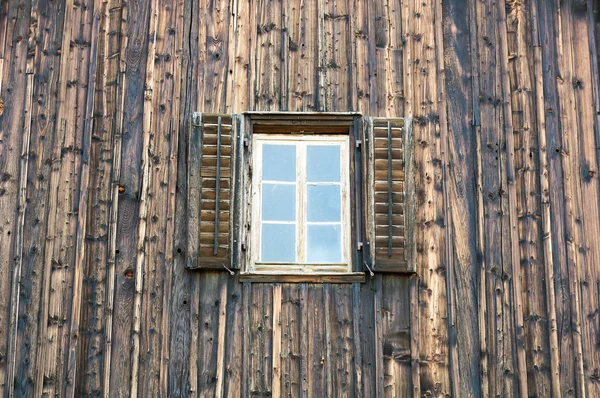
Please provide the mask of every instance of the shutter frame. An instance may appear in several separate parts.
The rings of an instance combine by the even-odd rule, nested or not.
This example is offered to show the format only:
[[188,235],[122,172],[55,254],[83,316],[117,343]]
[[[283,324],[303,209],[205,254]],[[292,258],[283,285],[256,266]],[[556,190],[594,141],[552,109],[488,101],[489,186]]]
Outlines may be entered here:
[[212,114],[195,112],[192,116],[192,124],[188,142],[187,183],[187,209],[188,249],[186,266],[191,269],[204,269],[227,270],[232,267],[232,244],[234,232],[233,224],[234,190],[234,183],[236,176],[236,162],[235,117],[227,114]]
[[[365,170],[365,177],[367,193],[366,218],[367,249],[369,254],[364,262],[373,272],[407,273],[416,273],[415,214],[414,148],[411,119],[402,118],[380,118],[366,117],[364,130],[368,151]],[[391,191],[392,206],[388,205]],[[392,136],[387,137],[388,131]]]

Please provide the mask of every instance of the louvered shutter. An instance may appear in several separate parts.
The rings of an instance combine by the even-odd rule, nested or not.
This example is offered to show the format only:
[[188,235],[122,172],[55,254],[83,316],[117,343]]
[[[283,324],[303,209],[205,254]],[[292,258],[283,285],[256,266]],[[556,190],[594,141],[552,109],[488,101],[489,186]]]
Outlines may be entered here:
[[187,211],[188,229],[188,256],[187,267],[192,268],[227,270],[232,268],[232,241],[233,231],[230,227],[233,223],[232,213],[234,166],[236,143],[232,115],[199,113],[193,113],[192,126],[188,144],[188,207]]
[[365,131],[368,155],[365,169],[367,193],[366,232],[370,254],[367,263],[372,270],[378,272],[415,272],[414,220],[415,216],[414,203],[415,199],[414,190],[413,145],[410,123],[400,118],[365,118]]

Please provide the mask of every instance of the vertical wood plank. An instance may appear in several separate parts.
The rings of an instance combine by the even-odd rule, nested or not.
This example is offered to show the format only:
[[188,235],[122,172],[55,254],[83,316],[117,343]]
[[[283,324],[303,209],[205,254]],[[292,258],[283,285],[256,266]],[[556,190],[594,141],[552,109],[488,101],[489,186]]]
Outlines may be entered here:
[[273,360],[272,343],[273,339],[272,320],[272,310],[273,290],[271,286],[267,284],[254,284],[251,286],[252,292],[250,314],[250,353],[248,374],[249,380],[249,395],[272,395],[272,372]]
[[302,389],[303,382],[301,378],[301,368],[302,358],[305,358],[306,352],[301,350],[302,330],[302,304],[300,300],[300,293],[302,286],[291,284],[282,284],[281,332],[281,396],[286,397],[300,397]]
[[282,336],[281,317],[282,295],[282,289],[281,284],[277,283],[273,287],[272,327],[273,332],[272,343],[272,377],[271,392],[273,396],[281,396],[281,380],[282,376],[281,369],[281,342]]
[[[15,374],[21,375],[15,382],[6,384],[5,396],[33,394],[36,373],[37,339],[42,326],[38,316],[40,309],[44,274],[43,269],[48,217],[47,206],[51,168],[51,164],[45,160],[51,157],[52,148],[46,143],[53,142],[56,131],[52,122],[57,116],[57,106],[51,94],[57,89],[60,58],[57,53],[62,33],[64,9],[55,4],[40,4],[38,8],[39,14],[46,17],[38,19],[30,28],[30,35],[35,33],[34,46],[28,51],[34,51],[36,56],[27,62],[33,62],[34,78],[33,95],[37,100],[33,102],[30,145],[27,184],[27,208],[23,236],[23,264],[22,275],[28,276],[22,280],[18,311],[19,321],[14,360]],[[8,105],[4,110],[4,120],[11,116],[6,113],[11,109]],[[0,267],[0,277],[4,283],[4,278],[1,274],[10,268]],[[0,377],[0,388],[4,388],[4,377]],[[0,334],[8,332],[8,324]],[[0,348],[7,355],[0,362],[9,357],[7,351]],[[0,81],[5,77],[0,74]],[[11,290],[1,290],[7,293]],[[8,13],[3,14],[8,18]]]
[[538,261],[542,259],[542,245],[537,243],[540,229],[541,213],[538,202],[530,193],[540,191],[537,174],[540,169],[536,152],[539,145],[537,132],[539,131],[534,112],[533,84],[532,80],[533,74],[531,34],[530,29],[533,23],[529,23],[531,16],[529,9],[520,4],[507,4],[506,10],[507,46],[508,57],[505,61],[510,80],[512,118],[515,158],[514,162],[517,197],[517,211],[521,269],[524,319],[529,382],[528,383],[529,395],[550,395],[550,383],[548,370],[550,369],[550,350],[547,329],[540,320],[546,318],[547,312],[544,293],[544,274]]
[[307,360],[307,371],[308,396],[315,396],[322,395],[326,390],[326,351],[325,346],[327,342],[325,336],[325,311],[326,307],[324,289],[323,285],[317,285],[309,284],[308,289],[306,303],[307,312],[302,314],[307,318]]
[[544,98],[544,75],[542,71],[542,51],[540,38],[538,1],[531,1],[530,5],[533,54],[534,60],[535,91],[535,101],[537,124],[539,133],[538,150],[539,161],[540,201],[542,225],[541,227],[544,257],[545,301],[547,307],[548,319],[547,329],[549,337],[549,342],[551,390],[553,397],[561,397],[560,383],[559,354],[557,328],[556,296],[555,289],[552,226],[552,218],[550,212],[549,171],[548,160],[549,154],[546,135],[546,114]]
[[[449,241],[454,242],[447,247],[447,255],[453,268],[451,276],[454,280],[449,296],[452,300],[453,313],[451,326],[454,332],[452,355],[456,358],[451,361],[456,363],[453,380],[459,372],[460,378],[452,384],[454,389],[477,396],[485,396],[485,381],[472,383],[485,373],[485,337],[480,336],[480,329],[486,329],[482,318],[477,322],[460,322],[478,311],[485,311],[485,296],[477,293],[474,289],[478,282],[478,262],[483,260],[476,246],[477,222],[476,211],[468,210],[477,208],[475,197],[476,188],[475,180],[469,176],[477,176],[475,165],[481,154],[472,143],[478,138],[473,135],[477,133],[473,126],[478,118],[475,114],[477,109],[473,102],[479,99],[472,86],[478,80],[476,54],[477,49],[472,47],[471,38],[477,38],[477,26],[474,19],[474,3],[454,2],[444,3],[436,2],[436,22],[436,36],[436,42],[443,39],[443,48],[438,47],[438,63],[444,62],[439,67],[440,91],[440,132],[446,139],[442,138],[442,159],[446,183],[444,185],[446,213]],[[473,72],[471,77],[464,73],[465,69]],[[485,270],[480,278],[485,282]]]
[[515,142],[512,115],[511,89],[509,80],[508,65],[509,59],[506,20],[506,3],[499,2],[498,7],[498,23],[499,53],[498,58],[500,65],[500,80],[502,87],[503,119],[506,149],[502,152],[506,158],[505,162],[506,180],[508,195],[508,228],[510,243],[510,256],[512,279],[513,284],[512,288],[513,326],[514,339],[516,347],[516,367],[519,395],[523,398],[527,397],[527,378],[525,346],[525,334],[523,322],[523,299],[521,265],[519,246],[519,235],[517,215],[517,194],[515,162]]
[[319,92],[318,83],[318,60],[316,36],[318,32],[317,25],[317,0],[313,1],[288,1],[286,13],[288,17],[288,42],[287,46],[288,68],[288,110],[293,111],[318,111]]
[[375,42],[377,96],[375,113],[371,116],[390,117],[404,117],[404,72],[403,67],[404,55],[403,50],[405,43],[402,21],[402,1],[378,0],[374,2],[374,28]]
[[324,38],[323,67],[321,73],[324,73],[325,86],[323,90],[327,92],[326,96],[327,100],[323,109],[330,111],[340,111],[344,112],[352,109],[351,99],[352,67],[351,61],[353,57],[351,41],[350,22],[350,15],[351,9],[348,4],[348,0],[340,1],[324,0],[323,19]]
[[3,16],[0,21],[3,25],[0,29],[0,49],[3,62],[3,72],[0,76],[0,97],[3,103],[0,119],[0,197],[0,209],[4,209],[0,215],[0,326],[0,387],[11,397],[14,378],[14,362],[16,343],[19,292],[20,284],[19,275],[22,271],[22,231],[22,215],[18,214],[26,209],[21,209],[23,188],[21,178],[26,171],[21,169],[22,162],[20,158],[24,143],[29,139],[20,133],[29,116],[25,117],[24,110],[32,111],[28,104],[28,94],[27,55],[29,46],[30,24],[31,2],[6,2],[2,6]]
[[384,384],[384,393],[386,397],[402,397],[412,395],[411,347],[410,324],[411,320],[410,299],[410,280],[404,276],[389,275],[382,279],[382,333]]
[[407,62],[404,67],[406,100],[405,113],[413,119],[413,133],[415,145],[415,180],[416,220],[417,272],[421,276],[419,305],[421,322],[419,332],[423,338],[420,346],[421,382],[421,394],[449,394],[451,386],[450,379],[447,315],[449,294],[446,290],[446,278],[450,277],[449,271],[446,267],[446,245],[443,228],[447,226],[445,220],[442,187],[443,183],[439,127],[440,119],[440,108],[436,98],[439,91],[436,65],[435,16],[435,1],[407,3],[402,11],[403,31],[406,40],[405,51]]
[[282,45],[282,2],[273,0],[257,0],[256,10],[257,14],[256,26],[251,26],[251,32],[256,32],[256,57],[254,71],[255,82],[254,91],[254,110],[274,111],[281,109],[281,105],[282,95],[281,91],[282,75],[282,55],[281,51]]

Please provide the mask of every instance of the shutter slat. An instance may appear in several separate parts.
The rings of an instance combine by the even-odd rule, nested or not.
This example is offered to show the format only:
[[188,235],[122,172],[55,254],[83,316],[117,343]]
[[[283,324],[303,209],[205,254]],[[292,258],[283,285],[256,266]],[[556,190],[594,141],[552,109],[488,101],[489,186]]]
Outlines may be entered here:
[[367,198],[369,199],[367,217],[371,217],[367,222],[370,243],[374,270],[381,272],[414,272],[415,266],[411,253],[413,246],[410,242],[413,238],[413,227],[410,218],[414,215],[407,207],[411,207],[415,196],[408,197],[407,192],[412,170],[412,140],[410,128],[410,124],[401,119],[393,118],[370,118],[370,127],[366,131],[372,142],[368,161],[367,184],[369,191]]
[[195,113],[193,119],[192,133],[190,135],[188,161],[188,268],[224,269],[231,266],[231,214],[232,188],[231,181],[233,174],[232,166],[234,162],[232,156],[235,150],[235,144],[232,138],[234,132],[231,115],[209,114]]

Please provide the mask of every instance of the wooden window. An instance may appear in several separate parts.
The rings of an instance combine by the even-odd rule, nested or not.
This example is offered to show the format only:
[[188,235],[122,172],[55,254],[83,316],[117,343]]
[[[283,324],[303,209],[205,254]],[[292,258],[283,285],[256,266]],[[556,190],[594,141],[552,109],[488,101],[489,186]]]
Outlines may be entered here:
[[248,271],[265,271],[277,273],[292,272],[351,272],[350,237],[349,157],[348,153],[349,139],[347,135],[326,136],[320,135],[301,135],[255,134],[253,138],[252,223],[252,260]]
[[415,209],[416,195],[410,122],[400,118],[372,118],[353,113],[313,113],[250,112],[240,115],[194,114],[188,147],[188,247],[188,268],[228,270],[233,276],[239,270],[239,281],[282,282],[364,282],[365,273],[384,272],[411,273],[415,271]]

